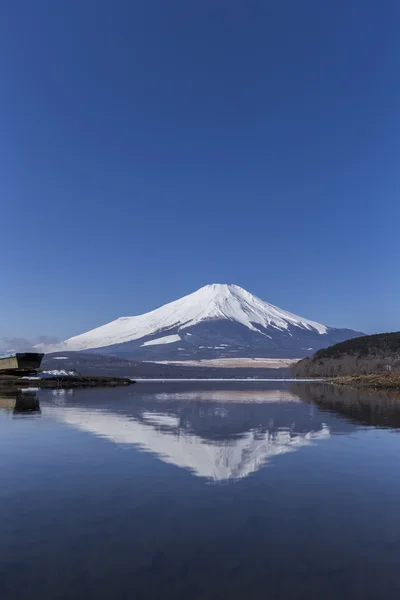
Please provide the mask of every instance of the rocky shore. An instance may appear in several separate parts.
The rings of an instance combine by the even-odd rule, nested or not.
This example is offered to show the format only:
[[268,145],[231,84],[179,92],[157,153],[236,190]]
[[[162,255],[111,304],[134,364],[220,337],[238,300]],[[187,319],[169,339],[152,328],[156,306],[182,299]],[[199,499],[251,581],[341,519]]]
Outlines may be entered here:
[[15,375],[0,375],[0,390],[3,389],[11,390],[15,389],[34,388],[62,389],[73,388],[115,387],[120,386],[129,386],[136,382],[129,378],[113,377],[91,376],[82,376],[77,374],[72,376],[68,375],[62,375],[55,377],[48,378],[34,377],[26,377]]

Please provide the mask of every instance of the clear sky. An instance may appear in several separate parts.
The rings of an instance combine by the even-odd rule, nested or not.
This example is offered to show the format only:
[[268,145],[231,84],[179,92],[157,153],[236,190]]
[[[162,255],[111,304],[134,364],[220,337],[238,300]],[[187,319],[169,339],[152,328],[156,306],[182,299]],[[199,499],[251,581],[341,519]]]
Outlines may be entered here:
[[0,147],[1,241],[0,336],[30,337],[45,333],[65,338],[119,317],[145,312],[209,283],[235,283],[285,309],[326,324],[373,332],[400,329],[400,206],[400,2],[396,0],[219,0],[195,2],[184,0],[2,0],[0,24]]

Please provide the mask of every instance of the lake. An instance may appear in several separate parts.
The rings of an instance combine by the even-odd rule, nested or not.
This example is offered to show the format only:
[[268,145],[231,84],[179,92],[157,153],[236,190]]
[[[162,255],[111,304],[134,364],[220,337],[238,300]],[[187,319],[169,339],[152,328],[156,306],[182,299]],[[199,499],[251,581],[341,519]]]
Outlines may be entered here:
[[15,395],[0,393],[0,596],[1,600],[204,599],[391,599],[400,598],[400,403],[389,396],[349,390],[319,383],[187,382],[169,383],[140,383],[130,388],[83,390],[33,390]]

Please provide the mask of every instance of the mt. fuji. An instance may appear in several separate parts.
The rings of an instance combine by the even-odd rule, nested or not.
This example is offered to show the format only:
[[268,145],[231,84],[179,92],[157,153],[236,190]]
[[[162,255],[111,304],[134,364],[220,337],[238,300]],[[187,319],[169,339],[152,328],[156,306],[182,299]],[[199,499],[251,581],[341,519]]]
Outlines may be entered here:
[[258,298],[237,285],[211,284],[203,287],[195,292],[143,315],[128,317],[123,317],[85,333],[68,339],[60,344],[43,348],[46,352],[79,351],[91,351],[129,356],[146,360],[184,360],[238,357],[295,358],[307,356],[324,347],[362,334],[353,330],[332,328],[285,311]]

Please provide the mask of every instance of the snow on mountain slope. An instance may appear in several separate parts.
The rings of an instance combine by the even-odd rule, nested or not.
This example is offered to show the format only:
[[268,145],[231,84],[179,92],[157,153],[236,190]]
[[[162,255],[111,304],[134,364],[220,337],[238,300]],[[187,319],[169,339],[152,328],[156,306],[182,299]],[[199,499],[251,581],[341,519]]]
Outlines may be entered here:
[[327,327],[323,325],[303,318],[278,308],[258,298],[237,285],[217,284],[204,286],[195,292],[143,315],[131,317],[121,317],[114,321],[85,333],[66,340],[61,346],[67,350],[82,350],[124,343],[151,335],[158,331],[162,332],[176,327],[183,330],[203,321],[217,319],[225,319],[239,323],[251,330],[259,331],[254,325],[260,325],[265,328],[288,329],[289,325],[310,330],[314,330],[320,334],[326,333]]
[[[236,285],[213,284],[204,286],[195,292],[145,314],[131,317],[123,317],[83,334],[71,338],[56,346],[41,348],[48,352],[65,351],[78,351],[109,348],[149,359],[176,356],[188,358],[195,355],[204,358],[219,356],[247,355],[262,356],[288,356],[299,357],[340,340],[355,336],[348,330],[333,330],[321,324],[290,313],[264,301]],[[347,332],[331,339],[328,334],[335,332]]]
[[143,343],[142,346],[147,346],[164,344],[173,343],[181,340],[181,336],[175,334],[173,335],[165,336],[158,338],[153,339]]

